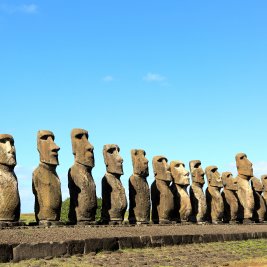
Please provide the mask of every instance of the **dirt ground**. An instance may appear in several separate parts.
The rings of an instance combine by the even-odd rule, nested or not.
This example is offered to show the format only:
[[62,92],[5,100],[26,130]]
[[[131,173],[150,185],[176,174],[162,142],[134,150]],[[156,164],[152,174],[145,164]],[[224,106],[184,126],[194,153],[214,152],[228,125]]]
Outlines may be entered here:
[[119,226],[114,227],[110,226],[104,227],[91,227],[87,226],[71,227],[38,228],[12,229],[0,229],[0,243],[7,243],[11,244],[35,242],[42,242],[74,240],[93,238],[115,237],[128,236],[139,236],[162,235],[196,234],[228,233],[261,232],[267,232],[267,224],[263,225],[256,224],[250,225],[195,225],[172,225],[164,226],[166,225],[135,226]]
[[113,252],[104,252],[96,254],[94,253],[66,258],[34,260],[23,261],[15,264],[8,263],[6,264],[0,264],[0,266],[13,266],[11,267],[26,266],[32,267],[43,266],[48,266],[52,267],[61,266],[69,267],[76,266],[144,266],[197,266],[237,266],[246,267],[251,266],[260,267],[267,266],[267,239],[258,239],[260,240],[237,241],[200,244],[192,244],[180,246],[174,246],[158,248],[137,249],[125,250]]

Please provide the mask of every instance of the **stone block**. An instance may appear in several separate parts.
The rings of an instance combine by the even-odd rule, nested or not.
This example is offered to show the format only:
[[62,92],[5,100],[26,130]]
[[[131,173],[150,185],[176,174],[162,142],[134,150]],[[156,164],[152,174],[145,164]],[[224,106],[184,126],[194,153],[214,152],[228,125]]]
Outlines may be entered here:
[[118,240],[119,245],[119,249],[126,249],[134,247],[132,245],[132,238],[130,237],[119,237]]
[[82,254],[84,253],[85,243],[85,241],[83,240],[71,240],[67,242],[67,252],[69,255]]
[[182,243],[182,235],[174,235],[172,236],[173,242],[173,244],[176,245],[181,245]]
[[163,243],[163,240],[164,236],[151,236],[151,239],[152,247],[161,247]]
[[193,235],[192,242],[195,243],[202,243],[203,241],[203,235]]
[[139,236],[135,236],[137,237],[131,237],[132,241],[132,248],[143,248],[143,245]]
[[13,256],[13,249],[11,245],[7,244],[0,244],[0,262],[10,262],[8,261],[12,260]]
[[103,250],[103,239],[99,238],[93,238],[91,239],[86,239],[85,242],[84,253],[86,254],[92,252],[98,252],[102,250]]
[[18,261],[34,258],[38,259],[40,258],[44,258],[52,255],[52,248],[51,243],[33,243],[31,244],[23,243],[13,248],[13,258],[14,262],[20,262]]
[[193,235],[183,235],[182,238],[182,243],[185,244],[191,244],[193,239]]
[[114,251],[119,249],[119,244],[117,238],[113,237],[109,238],[103,238],[103,250],[106,251]]
[[142,247],[152,247],[151,237],[149,236],[140,236],[140,240],[142,244]]

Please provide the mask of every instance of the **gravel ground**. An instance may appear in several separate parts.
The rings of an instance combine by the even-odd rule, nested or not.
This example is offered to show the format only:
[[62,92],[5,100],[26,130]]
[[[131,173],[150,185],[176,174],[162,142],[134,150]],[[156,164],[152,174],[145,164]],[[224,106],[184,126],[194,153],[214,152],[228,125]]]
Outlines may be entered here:
[[0,266],[25,267],[51,266],[55,267],[60,266],[70,267],[79,266],[81,267],[86,266],[139,266],[175,266],[179,267],[186,266],[202,267],[207,266],[237,266],[242,267],[255,266],[260,267],[267,266],[267,239],[260,239],[258,240],[239,241],[210,243],[202,244],[192,244],[180,246],[175,246],[158,248],[136,249],[118,251],[112,252],[92,253],[82,256],[74,256],[70,258],[45,259],[22,261],[16,264],[12,263],[2,264]]
[[71,227],[32,228],[24,228],[20,229],[16,228],[12,229],[0,229],[0,243],[7,243],[11,244],[35,242],[44,242],[57,241],[76,240],[92,238],[114,237],[127,236],[139,236],[162,235],[196,234],[223,233],[233,233],[256,232],[267,232],[267,224],[263,224],[259,225],[255,224],[251,225],[195,225],[169,225],[168,226],[162,225],[138,226],[118,226],[114,227],[110,226],[104,227],[91,227],[87,226]]

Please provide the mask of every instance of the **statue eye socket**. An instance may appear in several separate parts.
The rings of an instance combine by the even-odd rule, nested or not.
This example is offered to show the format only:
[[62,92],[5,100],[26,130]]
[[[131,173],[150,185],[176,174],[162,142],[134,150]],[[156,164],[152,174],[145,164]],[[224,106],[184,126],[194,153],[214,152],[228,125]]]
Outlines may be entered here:
[[202,163],[196,163],[194,166],[194,168],[199,168],[201,164]]
[[110,148],[106,151],[110,154],[113,154],[116,149],[117,148]]
[[78,139],[82,139],[83,135],[84,134],[77,134],[76,137]]
[[50,135],[44,135],[39,138],[42,140],[47,140],[49,136]]

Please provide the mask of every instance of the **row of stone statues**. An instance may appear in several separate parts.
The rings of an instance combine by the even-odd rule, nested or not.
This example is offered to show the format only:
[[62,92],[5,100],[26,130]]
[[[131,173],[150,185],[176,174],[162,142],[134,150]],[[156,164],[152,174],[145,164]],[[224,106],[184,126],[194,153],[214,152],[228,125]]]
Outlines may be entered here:
[[[190,185],[189,172],[185,168],[185,164],[181,161],[172,161],[169,165],[166,156],[155,156],[152,161],[155,179],[150,189],[146,179],[149,175],[148,164],[145,151],[140,149],[133,149],[131,153],[133,165],[133,174],[129,180],[129,223],[134,224],[150,223],[150,212],[152,207],[152,214],[151,218],[154,223],[193,222],[200,224],[207,221],[212,223],[229,222],[263,222],[266,218],[267,192],[267,175],[263,175],[260,180],[253,176],[252,164],[244,153],[236,154],[236,163],[238,175],[235,179],[230,172],[224,172],[220,175],[216,166],[209,166],[203,171],[200,160],[191,160],[189,164],[192,183],[188,193],[186,188]],[[85,224],[95,223],[97,205],[96,188],[92,173],[94,165],[94,148],[88,140],[88,132],[83,129],[73,129],[71,133],[72,147],[75,160],[74,164],[68,171],[68,184],[70,195],[69,219],[72,224],[80,223]],[[35,211],[36,221],[40,224],[55,224],[60,223],[60,214],[62,201],[60,180],[56,172],[56,168],[58,164],[58,152],[60,148],[54,143],[54,134],[50,131],[42,130],[37,133],[37,145],[40,156],[40,165],[33,171],[32,188],[35,199]],[[114,144],[104,145],[103,154],[106,167],[106,172],[102,180],[102,199],[101,222],[105,224],[114,224],[123,222],[127,206],[127,201],[125,191],[120,179],[123,174],[123,160],[119,154],[120,150],[118,146]],[[14,170],[16,163],[14,140],[12,136],[7,134],[0,134],[0,222],[18,222],[20,215],[20,200],[17,180]],[[204,175],[206,175],[208,186],[205,194],[203,190],[204,180]]]

